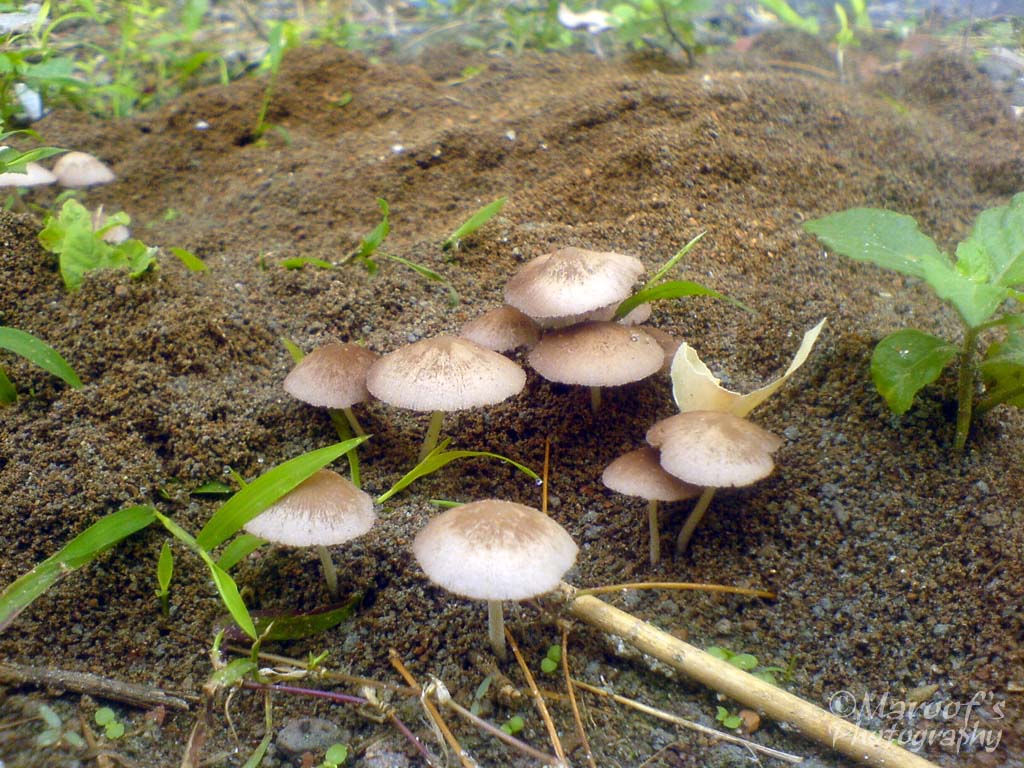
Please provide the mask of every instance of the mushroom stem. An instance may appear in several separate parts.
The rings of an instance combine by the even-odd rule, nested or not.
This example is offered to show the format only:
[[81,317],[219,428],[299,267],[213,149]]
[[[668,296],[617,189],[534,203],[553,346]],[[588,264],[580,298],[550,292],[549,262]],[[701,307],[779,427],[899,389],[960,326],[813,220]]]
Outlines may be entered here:
[[[337,409],[328,409],[330,416],[340,440],[344,441],[352,437],[352,433],[350,429],[349,422],[342,418],[342,413]],[[346,453],[350,469],[351,482],[357,488],[361,488],[361,480],[359,462],[356,451],[358,449],[354,448]],[[343,409],[346,415],[350,413],[350,409]],[[358,434],[365,434],[361,430]]]
[[342,411],[353,431],[358,436],[364,436],[366,433],[351,408],[343,408]]
[[676,545],[676,555],[677,557],[683,554],[694,531],[700,522],[711,502],[717,489],[713,487],[709,487],[704,490],[697,503],[691,512],[679,534]]
[[655,566],[660,562],[660,535],[658,519],[658,511],[659,505],[657,499],[651,499],[648,504],[648,514],[650,545],[650,565]]
[[332,598],[338,597],[338,585],[337,572],[330,554],[326,546],[318,545],[317,548],[321,561],[325,580],[327,584],[328,590]]
[[499,600],[488,600],[488,630],[490,642],[496,656],[502,660],[506,659],[506,650],[502,602]]
[[596,414],[600,408],[602,396],[601,389],[599,386],[590,386],[590,401],[592,413]]
[[423,461],[430,452],[434,449],[437,444],[442,424],[444,413],[443,411],[438,410],[432,412],[429,426],[419,453],[418,461]]

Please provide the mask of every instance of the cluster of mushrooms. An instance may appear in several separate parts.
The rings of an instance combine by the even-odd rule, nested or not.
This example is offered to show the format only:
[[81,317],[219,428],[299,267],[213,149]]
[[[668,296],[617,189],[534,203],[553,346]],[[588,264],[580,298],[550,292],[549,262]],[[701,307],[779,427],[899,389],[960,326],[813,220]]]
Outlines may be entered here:
[[[505,285],[505,304],[468,323],[458,336],[443,335],[415,342],[382,356],[355,344],[325,344],[306,355],[284,379],[287,393],[313,406],[328,408],[337,426],[364,433],[352,408],[372,396],[392,406],[431,413],[430,424],[421,449],[420,459],[436,446],[444,413],[498,403],[522,391],[527,376],[518,363],[500,353],[526,347],[528,364],[549,381],[590,387],[592,406],[598,407],[601,388],[637,381],[668,368],[679,345],[668,334],[638,325],[651,313],[644,304],[620,322],[611,319],[645,269],[640,261],[630,256],[565,247],[527,262]],[[484,500],[455,507],[434,518],[414,539],[413,553],[430,580],[456,594],[487,601],[491,643],[497,655],[505,656],[501,601],[527,599],[552,590],[575,561],[578,548],[560,524],[538,510],[508,501]],[[605,470],[603,480],[610,489],[649,500],[651,563],[659,561],[657,502],[702,497],[679,538],[683,548],[717,488],[749,484],[769,474],[780,439],[740,417],[727,413],[697,410],[678,414],[653,425],[646,435],[649,445],[620,457]],[[327,549],[367,532],[375,522],[373,499],[345,477],[323,469],[247,524],[246,531],[276,544],[319,547],[328,587],[335,594],[338,580]]]

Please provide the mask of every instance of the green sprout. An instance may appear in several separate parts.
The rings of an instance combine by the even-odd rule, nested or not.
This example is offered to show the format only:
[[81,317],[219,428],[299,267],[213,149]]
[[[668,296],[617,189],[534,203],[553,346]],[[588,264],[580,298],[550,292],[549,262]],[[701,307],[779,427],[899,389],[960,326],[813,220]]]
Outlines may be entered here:
[[268,129],[272,127],[266,120],[268,111],[276,85],[285,53],[299,45],[299,29],[295,22],[289,21],[278,21],[271,24],[268,37],[268,51],[260,66],[261,71],[269,72],[268,78],[253,133],[253,137],[258,140],[262,138]]
[[346,762],[350,751],[346,745],[336,743],[331,745],[327,750],[320,768],[338,768]]
[[837,2],[833,7],[839,24],[839,28],[834,38],[836,45],[836,62],[841,81],[845,81],[845,51],[849,48],[859,46],[860,42],[850,25],[846,11],[842,4]]
[[541,668],[544,673],[548,674],[552,674],[556,672],[562,659],[562,647],[558,644],[552,644],[548,649],[545,657],[541,662]]
[[442,247],[443,251],[457,251],[460,247],[462,239],[474,233],[504,208],[508,196],[503,196],[481,208],[461,225],[443,242]]
[[760,5],[778,17],[780,21],[787,25],[811,35],[817,35],[819,31],[819,24],[815,18],[802,16],[798,13],[784,0],[761,0]]
[[[0,349],[5,349],[15,353],[61,379],[71,387],[77,389],[83,386],[77,374],[57,351],[31,334],[14,328],[0,326]],[[14,403],[17,399],[17,391],[1,366],[0,368],[0,404]]]
[[724,727],[730,730],[736,730],[742,725],[742,718],[737,714],[724,707],[719,704],[716,708],[716,721],[721,723]]
[[504,724],[500,726],[500,730],[509,735],[514,735],[522,730],[526,724],[521,716],[513,716],[507,720]]
[[65,745],[75,749],[81,749],[87,746],[82,736],[73,730],[66,728],[59,715],[51,707],[41,703],[38,707],[38,717],[43,721],[45,728],[35,737],[35,744],[39,747],[49,747]]
[[156,593],[161,603],[162,612],[165,617],[169,615],[169,589],[173,574],[173,555],[169,543],[165,541],[162,546],[158,560],[156,573],[158,588]]
[[[1024,315],[1006,311],[1007,300],[1024,300],[1020,287],[1024,282],[1024,193],[1018,193],[1008,205],[982,211],[967,238],[958,244],[953,262],[931,238],[921,233],[912,217],[880,209],[856,208],[807,222],[803,227],[833,250],[855,260],[866,261],[924,281],[943,300],[955,309],[964,330],[960,345],[916,329],[901,329],[883,338],[875,348],[871,363],[872,380],[892,411],[899,416],[909,409],[918,391],[934,381],[955,358],[959,362],[958,403],[954,449],[959,453],[967,442],[973,415],[981,415],[1001,403],[1024,408]],[[980,363],[975,360],[981,334],[994,329],[1003,329],[1005,336],[989,345]],[[984,394],[975,399],[979,370],[985,386]]]
[[121,738],[125,732],[125,727],[123,723],[119,721],[114,711],[109,707],[101,707],[94,713],[94,720],[96,724],[104,729],[104,734],[107,739],[114,740]]

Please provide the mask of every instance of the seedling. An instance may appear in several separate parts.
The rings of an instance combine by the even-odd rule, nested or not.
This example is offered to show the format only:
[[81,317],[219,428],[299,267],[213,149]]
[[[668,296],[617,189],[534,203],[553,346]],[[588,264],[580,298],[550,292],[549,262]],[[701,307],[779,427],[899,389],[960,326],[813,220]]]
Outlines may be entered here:
[[38,717],[43,721],[45,728],[35,737],[35,744],[39,747],[49,747],[63,745],[76,749],[81,749],[86,746],[84,738],[73,730],[66,728],[59,715],[51,707],[41,703],[38,708]]
[[177,247],[170,247],[168,250],[181,261],[181,262],[189,271],[196,272],[201,272],[206,271],[210,268],[203,261],[190,251]]
[[[31,334],[18,329],[0,326],[0,349],[6,349],[21,356],[61,379],[71,387],[77,389],[83,386],[77,374],[57,351]],[[17,391],[3,369],[0,367],[0,404],[10,404],[17,400]]]
[[541,668],[544,673],[549,674],[554,674],[559,667],[562,656],[562,647],[558,644],[552,644],[548,649],[545,657],[541,662]]
[[146,245],[137,239],[128,239],[116,245],[106,243],[103,239],[104,233],[118,225],[127,226],[131,221],[129,216],[121,211],[109,217],[100,229],[93,230],[92,214],[76,200],[68,199],[64,203],[58,216],[48,215],[43,229],[39,235],[40,242],[45,249],[58,255],[61,274],[69,291],[79,290],[86,274],[93,270],[127,268],[133,278],[140,276],[155,264],[156,249]]
[[169,615],[169,588],[173,574],[173,555],[169,543],[165,541],[162,546],[157,565],[157,580],[158,588],[156,593],[161,603],[162,612],[165,617]]
[[784,24],[812,35],[817,35],[819,31],[819,25],[816,19],[811,16],[805,17],[796,12],[785,0],[761,0],[760,5],[767,9],[777,16]]
[[285,52],[298,46],[299,42],[298,28],[294,21],[277,21],[271,25],[268,38],[268,51],[264,59],[261,63],[260,70],[270,72],[253,133],[253,137],[258,140],[262,137],[271,126],[266,121],[267,112],[271,101]]
[[[497,214],[503,207],[507,200],[507,196],[503,196],[481,208],[476,212],[460,226],[443,242],[442,247],[443,251],[458,251],[462,239],[475,232]],[[449,260],[453,257],[449,256]]]
[[513,716],[506,721],[500,728],[501,730],[509,735],[514,735],[523,730],[525,723],[522,717],[518,716]]
[[327,750],[320,768],[338,768],[346,762],[348,758],[349,751],[347,746],[342,744],[333,744]]
[[748,653],[735,653],[723,647],[714,646],[707,649],[708,654],[728,662],[739,669],[750,673],[762,680],[772,685],[778,685],[776,674],[788,673],[783,667],[760,665],[756,656]]
[[724,707],[719,704],[716,708],[716,721],[721,723],[724,727],[730,730],[736,730],[742,725],[742,718],[737,714]]
[[[955,358],[959,361],[958,404],[954,449],[959,452],[965,447],[974,413],[981,415],[1002,402],[1024,408],[1024,316],[1004,310],[1008,299],[1024,300],[1020,287],[1024,282],[1024,193],[1017,194],[1009,204],[981,212],[969,236],[957,245],[955,263],[940,251],[934,240],[920,232],[914,218],[889,211],[869,208],[855,208],[808,222],[803,226],[833,250],[855,260],[869,262],[924,281],[958,313],[964,332],[959,347],[945,339],[914,329],[902,329],[884,337],[875,348],[871,363],[872,380],[892,411],[899,416],[909,409],[918,391],[934,381]],[[989,345],[980,363],[975,360],[980,334],[1003,326],[1006,337]],[[985,393],[975,400],[979,370],[985,385]]]
[[117,717],[114,711],[108,707],[101,707],[94,713],[94,720],[97,725],[103,728],[105,737],[110,740],[115,740],[121,738],[125,732],[125,726]]

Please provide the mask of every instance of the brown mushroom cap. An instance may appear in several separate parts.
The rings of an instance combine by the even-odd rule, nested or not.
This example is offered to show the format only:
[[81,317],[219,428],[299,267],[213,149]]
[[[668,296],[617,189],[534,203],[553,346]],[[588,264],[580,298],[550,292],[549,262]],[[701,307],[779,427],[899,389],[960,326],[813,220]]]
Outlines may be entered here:
[[62,155],[56,162],[53,168],[53,172],[61,186],[73,189],[84,189],[90,187],[109,183],[115,180],[115,175],[109,167],[93,155],[83,152],[73,151]]
[[503,356],[466,339],[450,336],[439,336],[408,345],[382,357],[368,369],[366,382],[369,392],[381,400],[395,406],[420,411],[453,411],[497,403],[518,393],[525,385],[525,373],[520,366]]
[[550,517],[528,506],[500,500],[484,500],[455,507],[436,517],[417,535],[413,544],[413,554],[431,581],[456,594],[483,600],[522,600],[548,592],[557,586],[562,576],[574,563],[578,548],[566,531]]
[[335,472],[323,469],[318,471],[244,526],[247,532],[271,542],[291,546],[330,546],[348,541],[369,531],[376,519],[372,498]]
[[666,372],[670,371],[676,353],[682,344],[682,339],[678,338],[659,328],[651,326],[642,326],[642,330],[649,334],[662,348],[665,355],[665,359],[661,371]]
[[465,324],[459,335],[495,352],[505,352],[524,346],[532,346],[537,342],[539,333],[536,322],[520,311],[507,304],[489,311]]
[[602,481],[605,486],[616,492],[645,499],[669,502],[694,498],[702,494],[703,488],[687,483],[668,473],[659,463],[659,452],[653,447],[642,447],[619,457],[606,467],[602,475]]
[[558,318],[578,315],[619,303],[630,295],[633,285],[644,270],[644,264],[634,257],[610,252],[598,252],[572,247],[568,247],[535,258],[523,265],[508,281],[504,290],[505,301],[535,319]]
[[690,411],[673,416],[656,423],[647,431],[646,440],[653,446],[660,449],[660,464],[671,474],[689,483],[709,487],[725,487],[749,485],[769,475],[775,467],[771,454],[782,445],[782,440],[772,433],[743,418],[727,413],[711,411]]
[[664,363],[664,353],[660,345],[643,330],[611,322],[583,323],[582,324],[547,332],[530,352],[528,358],[529,364],[542,376],[549,381],[595,387],[616,386],[640,380],[658,371]]
[[366,385],[366,372],[378,358],[377,354],[359,345],[352,343],[329,343],[313,350],[294,366],[284,380],[283,389],[295,398],[314,406],[338,409],[348,408],[367,399],[369,395]]

